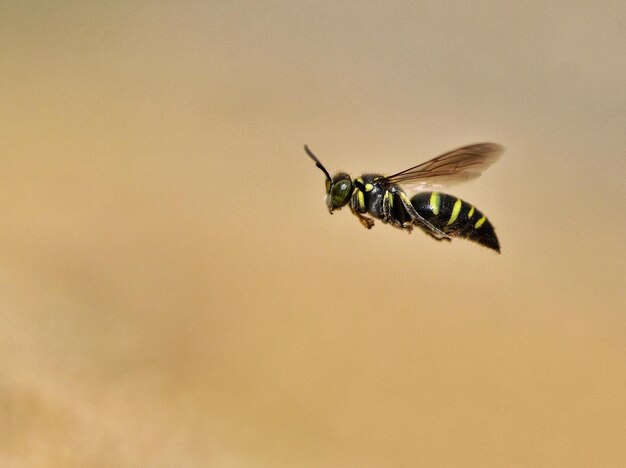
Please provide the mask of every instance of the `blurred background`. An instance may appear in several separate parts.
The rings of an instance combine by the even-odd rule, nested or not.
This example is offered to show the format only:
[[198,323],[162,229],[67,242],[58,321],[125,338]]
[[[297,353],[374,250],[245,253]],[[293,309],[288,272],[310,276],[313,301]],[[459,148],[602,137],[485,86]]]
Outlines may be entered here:
[[[626,144],[626,4],[609,0],[594,3],[582,1],[260,2],[4,2],[0,3],[0,463],[4,466],[198,466],[228,467],[479,466],[626,466],[626,410],[625,189]],[[418,231],[408,235],[379,223],[369,232],[345,209],[330,218],[324,204],[324,177],[301,149],[307,142],[330,171],[394,173],[456,147],[482,141],[501,142],[507,151],[479,180],[449,190],[483,210],[497,229],[502,255],[463,240],[441,243]]]

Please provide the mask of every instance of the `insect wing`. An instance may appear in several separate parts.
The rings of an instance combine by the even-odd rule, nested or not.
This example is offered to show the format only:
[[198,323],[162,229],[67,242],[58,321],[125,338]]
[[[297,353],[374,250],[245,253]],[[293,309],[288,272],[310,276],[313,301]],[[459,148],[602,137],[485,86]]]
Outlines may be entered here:
[[407,184],[423,189],[449,185],[478,177],[481,173],[498,159],[503,150],[500,145],[492,143],[482,143],[462,147],[434,158],[426,162],[385,178],[386,182],[393,184]]

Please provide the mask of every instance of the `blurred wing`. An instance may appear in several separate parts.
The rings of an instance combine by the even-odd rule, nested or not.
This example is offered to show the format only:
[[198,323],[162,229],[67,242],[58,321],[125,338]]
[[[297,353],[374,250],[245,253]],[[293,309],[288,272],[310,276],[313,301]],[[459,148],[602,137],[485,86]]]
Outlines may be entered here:
[[439,156],[426,162],[385,178],[386,182],[394,184],[408,184],[421,188],[429,188],[461,182],[478,177],[481,173],[498,159],[503,150],[502,146],[492,143],[482,143],[462,147]]

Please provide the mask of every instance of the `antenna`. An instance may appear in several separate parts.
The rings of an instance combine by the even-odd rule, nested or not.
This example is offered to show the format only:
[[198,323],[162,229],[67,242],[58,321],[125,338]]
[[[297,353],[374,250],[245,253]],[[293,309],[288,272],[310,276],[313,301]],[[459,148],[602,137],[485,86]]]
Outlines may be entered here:
[[329,173],[328,172],[319,160],[313,153],[306,144],[305,146],[304,144],[304,149],[307,154],[315,161],[317,167],[321,169],[326,176],[329,181],[333,181]]

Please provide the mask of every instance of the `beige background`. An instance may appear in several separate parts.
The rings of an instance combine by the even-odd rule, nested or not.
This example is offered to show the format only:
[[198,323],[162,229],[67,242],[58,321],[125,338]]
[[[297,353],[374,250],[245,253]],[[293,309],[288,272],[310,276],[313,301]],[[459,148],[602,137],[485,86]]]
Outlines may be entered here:
[[[211,466],[215,467],[492,466],[626,466],[626,322],[624,233],[626,226],[626,5],[623,1],[567,2],[110,2],[3,2],[0,11],[0,465],[4,466]],[[477,205],[495,224],[504,251],[500,256],[469,242],[438,243],[420,232],[408,235],[379,224],[368,233],[346,209],[330,218],[323,203],[323,177],[301,149],[308,142],[332,172],[397,171],[460,145],[487,140],[505,144],[506,155],[478,180],[451,191]]]

